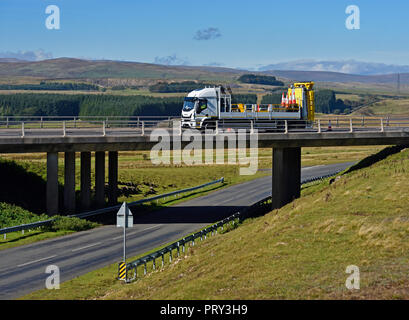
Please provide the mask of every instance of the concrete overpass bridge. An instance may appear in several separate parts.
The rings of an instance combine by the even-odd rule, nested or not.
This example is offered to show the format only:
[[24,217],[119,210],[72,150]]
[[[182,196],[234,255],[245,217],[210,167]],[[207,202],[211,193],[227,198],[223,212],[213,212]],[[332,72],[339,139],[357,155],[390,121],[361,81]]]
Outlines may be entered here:
[[[168,133],[169,147],[172,151],[176,146],[183,148],[191,142],[183,139],[184,134],[173,119],[168,118],[166,126],[162,120],[150,127],[139,121],[138,126],[129,126],[107,127],[105,121],[96,126],[77,128],[69,128],[66,123],[60,121],[57,128],[44,127],[28,129],[21,123],[15,126],[0,127],[0,153],[35,153],[39,152],[47,154],[47,182],[46,193],[47,213],[51,215],[58,213],[61,207],[66,214],[75,214],[75,154],[80,152],[80,203],[82,211],[91,207],[91,153],[95,151],[95,201],[97,206],[101,207],[105,206],[105,164],[108,157],[108,204],[115,204],[117,200],[118,168],[118,151],[150,150],[158,143],[158,139],[154,138],[153,128],[161,128]],[[375,119],[363,125],[360,117],[358,123],[352,119],[344,120],[345,124],[341,126],[339,121],[324,119],[325,123],[316,122],[311,129],[290,128],[286,122],[282,132],[255,133],[252,126],[244,135],[247,147],[249,147],[253,138],[257,134],[257,148],[272,148],[273,169],[272,174],[272,189],[273,209],[280,207],[300,196],[301,158],[301,147],[310,147],[376,145],[409,145],[409,121],[405,122],[401,120],[394,122],[389,119]],[[64,200],[62,206],[58,202],[58,153],[64,153]],[[228,137],[234,135],[238,138],[238,132],[225,130],[222,127],[211,134],[214,139],[222,139],[224,148],[228,148]],[[203,148],[205,148],[205,139],[203,139]]]

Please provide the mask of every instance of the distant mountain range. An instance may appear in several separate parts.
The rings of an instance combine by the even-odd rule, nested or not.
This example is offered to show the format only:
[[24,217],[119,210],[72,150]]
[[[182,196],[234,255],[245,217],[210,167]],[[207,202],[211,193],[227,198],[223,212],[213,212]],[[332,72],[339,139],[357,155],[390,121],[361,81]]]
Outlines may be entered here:
[[[269,70],[262,73],[291,80],[304,81],[329,82],[352,83],[363,83],[386,84],[397,84],[398,80],[398,74],[370,75],[363,75],[349,74],[336,72],[314,71],[303,71],[281,70]],[[409,73],[400,73],[399,76],[399,80],[401,84],[409,84]]]
[[378,75],[402,73],[409,73],[409,66],[401,65],[390,65],[382,63],[371,63],[352,60],[340,61],[326,61],[304,60],[297,60],[295,61],[285,62],[263,66],[258,68],[259,71],[279,70],[294,71],[311,71],[334,72],[359,75]]
[[[339,67],[343,70],[358,68],[357,64],[349,62],[350,69],[335,64],[335,62],[317,63],[312,65],[305,61],[294,64],[286,63],[264,66],[257,72],[223,67],[203,66],[173,66],[135,62],[102,60],[89,60],[69,58],[61,58],[36,61],[24,61],[14,58],[0,58],[0,76],[28,76],[49,79],[85,79],[108,78],[131,78],[140,79],[173,80],[228,81],[234,81],[241,75],[247,73],[266,74],[289,80],[308,80],[320,82],[334,82],[349,83],[354,82],[383,84],[392,84],[397,83],[398,73],[376,74],[369,74],[382,69],[382,64],[375,64],[374,69],[370,72],[368,63],[361,66],[361,72],[366,72],[367,74],[354,74],[342,72],[315,70],[310,69],[329,68],[331,63],[334,69]],[[409,66],[406,73],[406,67],[402,66],[399,70],[400,84],[409,84]],[[305,67],[303,71],[293,69]],[[397,66],[389,66],[390,71]],[[289,69],[280,69],[285,67]]]

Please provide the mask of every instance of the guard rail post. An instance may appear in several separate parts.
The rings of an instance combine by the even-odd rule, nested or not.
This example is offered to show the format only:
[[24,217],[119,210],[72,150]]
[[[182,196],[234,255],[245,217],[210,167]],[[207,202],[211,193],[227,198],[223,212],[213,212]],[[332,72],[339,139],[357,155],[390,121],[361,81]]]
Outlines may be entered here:
[[21,128],[21,137],[24,137],[25,136],[25,132],[24,121],[22,121]]
[[317,123],[318,127],[318,133],[321,133],[321,126],[320,119],[318,119],[318,125]]
[[353,125],[352,118],[350,118],[350,133],[354,132],[353,131]]

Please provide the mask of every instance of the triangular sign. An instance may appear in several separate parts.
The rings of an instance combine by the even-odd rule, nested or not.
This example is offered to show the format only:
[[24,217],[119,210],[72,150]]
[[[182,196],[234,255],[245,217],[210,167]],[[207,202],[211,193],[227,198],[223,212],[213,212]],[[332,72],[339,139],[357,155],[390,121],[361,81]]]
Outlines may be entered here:
[[131,211],[128,206],[126,202],[123,202],[123,203],[118,212],[117,213],[117,227],[127,227],[125,228],[133,227],[133,216]]

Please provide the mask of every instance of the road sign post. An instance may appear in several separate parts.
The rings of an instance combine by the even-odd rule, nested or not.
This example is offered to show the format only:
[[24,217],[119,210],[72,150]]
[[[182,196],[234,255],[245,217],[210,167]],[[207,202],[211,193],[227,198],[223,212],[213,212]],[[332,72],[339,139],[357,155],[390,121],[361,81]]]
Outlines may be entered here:
[[133,216],[126,202],[124,202],[119,210],[117,214],[117,227],[123,227],[123,245],[124,243],[123,250],[123,262],[126,263],[126,228],[129,228],[133,227]]

